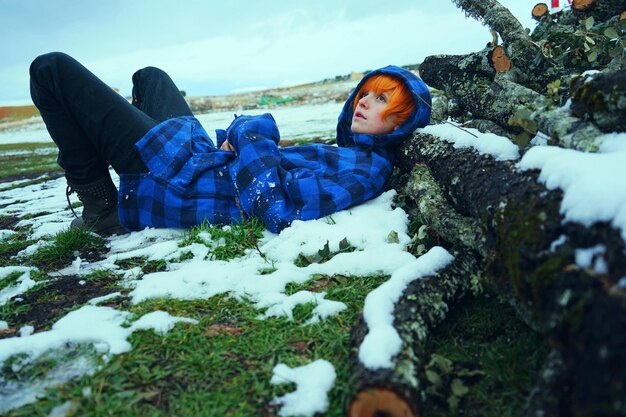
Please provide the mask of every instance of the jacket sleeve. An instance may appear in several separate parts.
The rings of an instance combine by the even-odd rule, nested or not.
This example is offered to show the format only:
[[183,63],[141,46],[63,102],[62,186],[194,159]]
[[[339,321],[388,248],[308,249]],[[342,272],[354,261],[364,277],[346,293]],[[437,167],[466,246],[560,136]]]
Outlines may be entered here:
[[[338,151],[325,155],[326,161],[308,158],[295,153],[290,160],[285,160],[278,147],[279,133],[272,115],[265,114],[260,116],[241,116],[236,119],[226,132],[228,141],[237,149],[238,156],[231,165],[231,172],[238,194],[240,207],[246,215],[259,217],[271,232],[278,232],[295,220],[306,220],[319,218],[375,197],[383,191],[384,184],[391,172],[392,166],[391,162],[374,153],[357,152],[343,150],[347,156],[346,161],[328,162],[333,158],[339,158]],[[281,167],[281,161],[285,162],[289,169]]]

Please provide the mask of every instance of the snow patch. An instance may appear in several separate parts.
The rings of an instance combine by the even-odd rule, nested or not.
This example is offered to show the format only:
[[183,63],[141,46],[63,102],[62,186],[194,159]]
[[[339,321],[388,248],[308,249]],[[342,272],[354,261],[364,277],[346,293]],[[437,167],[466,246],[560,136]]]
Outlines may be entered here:
[[135,330],[151,328],[160,333],[167,332],[177,322],[197,323],[194,319],[173,317],[166,313],[158,311],[144,315],[129,327],[122,327],[130,317],[132,313],[120,311],[107,307],[100,307],[87,305],[64,316],[53,325],[51,330],[23,336],[4,339],[0,339],[0,364],[13,355],[21,353],[26,354],[34,359],[51,349],[63,347],[67,343],[91,343],[100,351],[104,353],[119,354],[130,350],[131,346],[127,339]]
[[0,267],[0,280],[4,279],[14,272],[22,272],[21,276],[17,279],[16,284],[5,288],[0,291],[0,306],[5,304],[12,298],[27,291],[37,285],[38,283],[30,278],[30,272],[38,270],[36,268],[16,266],[10,266],[6,267]]
[[440,139],[453,144],[454,148],[474,148],[480,155],[487,154],[493,156],[497,161],[514,160],[519,159],[519,147],[507,138],[491,133],[482,133],[476,129],[472,128],[459,128],[449,124],[439,124],[437,125],[431,125],[416,130],[419,132],[430,134]]
[[331,363],[323,359],[319,359],[307,365],[295,368],[291,368],[284,364],[279,364],[273,368],[273,376],[270,383],[274,385],[294,383],[298,386],[295,391],[273,399],[271,404],[277,404],[281,406],[278,414],[283,417],[291,416],[306,417],[312,417],[317,413],[323,413],[327,411],[329,404],[328,393],[334,385],[336,374],[334,367]]
[[622,182],[626,175],[626,133],[614,133],[601,136],[599,153],[589,153],[552,146],[536,147],[530,149],[517,165],[521,170],[540,169],[539,180],[549,189],[561,189],[564,195],[560,210],[566,221],[576,222],[588,227],[597,222],[605,221],[611,223],[615,228],[620,229],[622,238],[626,241],[626,189]]

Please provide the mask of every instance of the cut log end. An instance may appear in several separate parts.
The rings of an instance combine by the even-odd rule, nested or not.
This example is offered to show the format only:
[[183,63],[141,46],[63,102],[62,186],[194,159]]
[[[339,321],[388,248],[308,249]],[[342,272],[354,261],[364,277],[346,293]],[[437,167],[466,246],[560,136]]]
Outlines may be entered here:
[[626,19],[626,10],[625,10],[621,12],[619,16],[619,20],[622,21]]
[[407,402],[394,392],[387,389],[377,389],[361,391],[351,403],[348,412],[348,417],[419,417],[412,410]]
[[502,46],[495,46],[489,54],[489,58],[491,65],[497,73],[501,73],[509,71],[511,68],[511,61],[506,55]]
[[580,11],[586,10],[593,6],[596,1],[594,0],[573,0],[571,5],[572,9]]
[[543,3],[538,3],[533,7],[532,12],[532,16],[535,20],[539,20],[543,17],[549,14],[548,10],[549,11],[547,4]]

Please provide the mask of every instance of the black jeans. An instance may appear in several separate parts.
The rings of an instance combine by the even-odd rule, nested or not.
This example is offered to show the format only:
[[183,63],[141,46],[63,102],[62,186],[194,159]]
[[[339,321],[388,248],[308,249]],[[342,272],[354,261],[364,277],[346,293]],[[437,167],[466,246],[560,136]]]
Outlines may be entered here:
[[31,97],[39,110],[50,134],[59,149],[58,163],[64,169],[67,181],[77,185],[88,184],[108,175],[109,163],[117,173],[139,173],[148,171],[133,145],[157,124],[172,117],[193,115],[190,108],[169,76],[162,70],[152,67],[142,69],[133,74],[133,103],[131,104],[72,57],[58,51],[37,57],[30,66],[30,79]]

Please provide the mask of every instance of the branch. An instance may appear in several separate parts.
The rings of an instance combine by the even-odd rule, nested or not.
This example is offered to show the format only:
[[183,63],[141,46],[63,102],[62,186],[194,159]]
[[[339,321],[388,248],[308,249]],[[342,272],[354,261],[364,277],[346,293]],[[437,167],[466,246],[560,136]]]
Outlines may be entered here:
[[518,133],[522,131],[519,127],[510,126],[510,121],[521,110],[525,110],[536,127],[528,133],[533,134],[538,130],[547,135],[561,146],[588,151],[598,151],[597,138],[603,134],[592,122],[572,116],[568,110],[562,108],[550,109],[551,103],[547,97],[531,89],[509,80],[505,73],[492,77],[482,65],[488,51],[484,51],[460,56],[449,56],[443,55],[427,57],[420,67],[420,75],[427,84],[440,90],[448,91],[465,111],[471,113],[474,118],[491,120],[506,129]]
[[503,6],[496,0],[452,0],[457,6],[465,11],[466,15],[479,21],[498,33],[505,43],[512,43],[516,41],[522,40],[530,42],[530,38],[521,24],[512,14],[508,9]]

